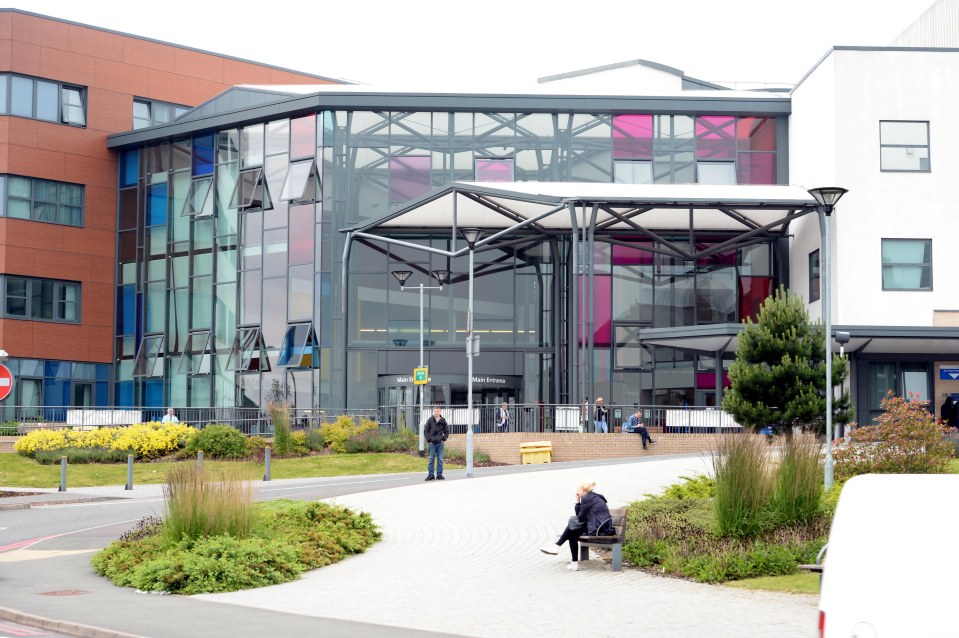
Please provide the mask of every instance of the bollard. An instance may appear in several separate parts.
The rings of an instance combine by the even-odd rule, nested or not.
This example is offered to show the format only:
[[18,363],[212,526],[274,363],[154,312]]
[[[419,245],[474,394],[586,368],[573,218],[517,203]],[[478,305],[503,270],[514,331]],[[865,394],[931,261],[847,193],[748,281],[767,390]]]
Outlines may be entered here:
[[202,471],[203,459],[203,452],[204,451],[200,450],[197,453],[197,467],[198,471]]
[[132,491],[133,487],[133,472],[134,454],[128,454],[127,473],[127,481],[126,485],[125,490]]
[[268,446],[264,448],[265,458],[265,472],[264,476],[263,481],[271,481],[271,448]]
[[65,492],[67,489],[67,456],[61,456],[61,478],[59,487],[58,492]]

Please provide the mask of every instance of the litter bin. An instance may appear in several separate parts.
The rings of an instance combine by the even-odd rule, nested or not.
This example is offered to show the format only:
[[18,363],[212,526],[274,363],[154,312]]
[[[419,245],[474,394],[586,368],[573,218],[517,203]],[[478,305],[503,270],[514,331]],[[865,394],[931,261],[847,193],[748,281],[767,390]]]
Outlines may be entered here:
[[540,441],[536,442],[520,443],[521,464],[530,464],[547,463],[551,462],[551,455],[552,445],[550,441]]

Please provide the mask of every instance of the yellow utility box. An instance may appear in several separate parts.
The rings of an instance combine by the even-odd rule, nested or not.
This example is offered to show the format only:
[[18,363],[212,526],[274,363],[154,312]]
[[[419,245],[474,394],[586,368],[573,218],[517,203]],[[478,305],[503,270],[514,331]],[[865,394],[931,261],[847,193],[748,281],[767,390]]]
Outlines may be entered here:
[[547,463],[551,462],[552,445],[550,441],[540,441],[534,442],[520,443],[521,460],[522,464],[530,464]]

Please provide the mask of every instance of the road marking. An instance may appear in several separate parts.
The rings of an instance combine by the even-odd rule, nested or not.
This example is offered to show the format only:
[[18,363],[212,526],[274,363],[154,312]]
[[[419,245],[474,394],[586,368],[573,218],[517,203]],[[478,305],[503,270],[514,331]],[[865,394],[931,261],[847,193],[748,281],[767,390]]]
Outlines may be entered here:
[[120,521],[102,525],[95,526],[78,530],[22,541],[4,546],[0,546],[0,552],[9,551],[15,549],[24,549],[41,542],[52,539],[71,535],[112,526],[134,522],[142,520],[138,518],[125,521]]
[[156,498],[140,499],[123,499],[115,501],[87,502],[47,505],[41,505],[35,506],[36,508],[51,509],[77,507],[100,506],[125,505],[133,503],[137,504],[142,503],[155,502],[165,500],[161,497]]

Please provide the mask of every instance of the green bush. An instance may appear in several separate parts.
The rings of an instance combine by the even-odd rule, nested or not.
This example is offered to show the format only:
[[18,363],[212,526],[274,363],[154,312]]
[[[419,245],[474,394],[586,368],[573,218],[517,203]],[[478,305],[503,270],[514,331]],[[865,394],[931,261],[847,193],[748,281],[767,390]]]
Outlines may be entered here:
[[768,453],[766,444],[748,435],[736,435],[723,438],[712,456],[716,490],[715,505],[718,531],[722,536],[745,537],[754,535],[763,527],[766,507],[769,497]]
[[0,424],[0,436],[14,436],[18,434],[19,422],[15,420],[9,420]]
[[230,535],[207,536],[171,542],[153,521],[141,521],[137,528],[93,556],[91,563],[98,574],[110,578],[115,585],[135,587],[143,591],[160,591],[190,594],[230,591],[270,585],[295,579],[301,572],[336,562],[349,555],[363,552],[381,537],[369,514],[353,512],[345,508],[324,503],[277,500],[256,504],[257,523],[249,537],[240,539]]
[[[459,464],[466,464],[466,456],[465,451],[454,448],[444,448],[444,461]],[[473,459],[474,463],[490,463],[490,454],[474,449]]]
[[69,464],[110,463],[119,463],[127,461],[128,451],[114,450],[102,448],[69,448],[57,451],[39,451],[34,454],[34,459],[41,465],[52,465],[60,463],[61,457],[66,456]]
[[685,482],[670,485],[664,490],[663,497],[677,500],[710,498],[715,496],[716,490],[715,481],[710,477],[703,475],[699,475],[694,477],[680,477]]
[[944,473],[954,453],[954,445],[944,437],[949,429],[938,423],[934,415],[926,409],[926,403],[914,398],[908,400],[895,396],[890,392],[882,402],[884,413],[875,419],[875,425],[855,429],[839,443],[833,453],[836,479],[843,480],[863,473]]
[[364,432],[376,429],[378,426],[375,422],[368,419],[361,419],[358,424],[351,416],[344,415],[337,418],[334,422],[323,424],[320,428],[320,432],[326,446],[334,453],[346,453],[346,441]]
[[318,429],[312,428],[306,431],[304,441],[306,448],[312,451],[322,451],[325,447],[325,443],[322,435]]
[[794,436],[786,439],[774,481],[773,493],[770,503],[771,515],[774,520],[782,524],[805,523],[810,521],[818,514],[823,493],[823,461],[821,445],[814,439],[806,436]]
[[262,456],[264,450],[268,444],[266,439],[259,435],[248,436],[246,441],[248,455]]
[[220,424],[211,424],[196,432],[189,440],[186,447],[187,453],[194,454],[202,450],[205,456],[212,458],[242,458],[248,455],[247,439],[244,434],[232,426]]
[[395,433],[379,429],[362,432],[353,436],[346,441],[344,445],[346,453],[373,453],[396,452],[411,452],[418,448],[418,434],[406,429],[401,429]]

